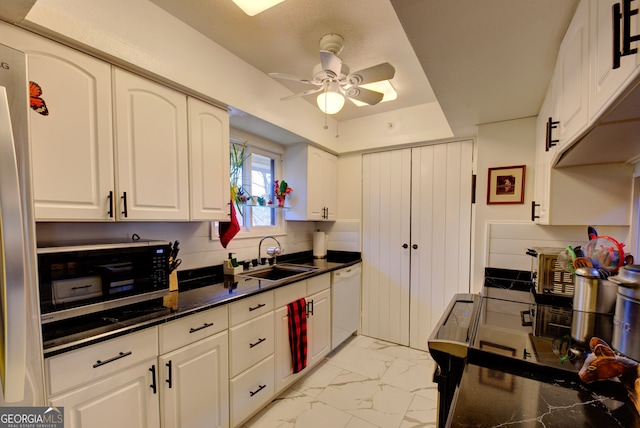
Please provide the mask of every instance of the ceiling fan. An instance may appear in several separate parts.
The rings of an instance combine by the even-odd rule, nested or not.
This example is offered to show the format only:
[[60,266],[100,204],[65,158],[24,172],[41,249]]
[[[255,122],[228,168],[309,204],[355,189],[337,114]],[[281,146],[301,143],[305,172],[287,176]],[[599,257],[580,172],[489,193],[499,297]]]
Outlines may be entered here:
[[[376,65],[350,73],[349,68],[338,56],[344,45],[344,38],[337,34],[327,34],[320,39],[320,63],[313,68],[313,77],[308,79],[281,73],[269,73],[270,76],[279,79],[289,80],[311,85],[316,87],[281,99],[288,100],[317,93],[321,93],[317,100],[319,108],[326,113],[331,114],[337,113],[343,106],[345,97],[370,105],[375,105],[383,99],[383,93],[362,87],[367,84],[392,79],[395,73],[395,68],[387,62]],[[330,106],[332,98],[337,101],[337,105]]]

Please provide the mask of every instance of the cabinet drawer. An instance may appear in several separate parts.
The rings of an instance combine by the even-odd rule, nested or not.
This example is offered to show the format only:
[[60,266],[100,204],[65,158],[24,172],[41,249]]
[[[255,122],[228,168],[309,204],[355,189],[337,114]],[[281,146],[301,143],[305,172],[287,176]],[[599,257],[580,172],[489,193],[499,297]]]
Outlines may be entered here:
[[268,291],[270,292],[261,293],[230,304],[229,307],[229,312],[230,326],[235,326],[248,320],[259,316],[273,310],[273,291]]
[[279,308],[306,296],[307,294],[307,281],[301,281],[296,283],[279,288],[274,291],[274,307]]
[[231,416],[232,422],[231,426],[237,426],[263,406],[273,397],[274,391],[274,357],[272,355],[250,369],[230,381],[231,406]]
[[163,354],[195,342],[224,330],[228,328],[228,311],[227,306],[223,306],[194,314],[159,326],[159,353]]
[[306,281],[307,283],[307,295],[309,296],[330,288],[331,283],[330,272],[325,274],[321,275],[310,278]]
[[230,329],[230,376],[233,377],[274,352],[274,316],[273,311],[269,313]]
[[157,357],[158,341],[158,330],[154,327],[121,337],[113,339],[94,345],[45,359],[45,374],[47,383],[48,395],[54,395],[84,383],[88,383],[148,359]]

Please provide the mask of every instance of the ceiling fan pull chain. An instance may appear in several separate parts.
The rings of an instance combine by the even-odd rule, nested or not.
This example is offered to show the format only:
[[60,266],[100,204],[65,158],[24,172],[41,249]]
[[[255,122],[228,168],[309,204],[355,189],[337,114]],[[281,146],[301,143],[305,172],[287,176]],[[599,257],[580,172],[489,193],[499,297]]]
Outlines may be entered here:
[[335,138],[339,138],[339,121],[336,120],[336,133]]

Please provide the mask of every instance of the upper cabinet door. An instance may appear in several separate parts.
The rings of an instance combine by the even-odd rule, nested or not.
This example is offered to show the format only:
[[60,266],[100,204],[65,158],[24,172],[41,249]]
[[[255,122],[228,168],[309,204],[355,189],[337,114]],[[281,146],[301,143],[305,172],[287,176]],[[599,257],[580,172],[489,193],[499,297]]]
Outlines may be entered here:
[[27,53],[29,79],[40,87],[39,97],[45,102],[46,109],[30,110],[29,115],[30,126],[35,214],[37,220],[114,220],[113,212],[110,208],[110,194],[114,185],[111,88],[111,69],[110,65],[87,55],[35,36],[26,36],[20,39],[22,49]]
[[227,112],[194,98],[188,98],[189,114],[189,134],[191,187],[191,221],[228,220],[230,193],[229,170],[229,116]]
[[[590,86],[589,99],[590,119],[595,120],[603,113],[604,109],[626,88],[631,77],[638,67],[640,56],[636,54],[629,56],[623,56],[620,60],[620,68],[613,69],[613,41],[616,36],[621,40],[621,34],[614,36],[613,19],[613,4],[622,2],[619,0],[598,0],[590,2]],[[631,35],[640,34],[640,19],[635,14],[631,19]],[[638,47],[638,42],[633,42],[632,48]]]
[[187,106],[186,95],[119,69],[114,69],[116,158],[117,166],[117,212],[119,220],[189,220],[188,138],[187,133]]
[[558,150],[565,147],[588,125],[588,83],[589,75],[588,71],[589,39],[588,29],[589,21],[589,1],[582,1],[579,5],[561,44],[554,78],[557,85],[557,90],[559,114],[559,137]]

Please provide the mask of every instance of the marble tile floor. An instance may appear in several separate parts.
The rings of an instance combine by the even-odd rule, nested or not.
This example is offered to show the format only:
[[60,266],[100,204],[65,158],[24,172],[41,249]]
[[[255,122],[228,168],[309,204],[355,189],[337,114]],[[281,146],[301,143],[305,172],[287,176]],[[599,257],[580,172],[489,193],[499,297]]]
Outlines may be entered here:
[[435,364],[428,353],[364,336],[354,336],[330,354],[308,374],[299,380],[241,427],[246,428],[391,428],[436,427],[437,385],[432,382]]

